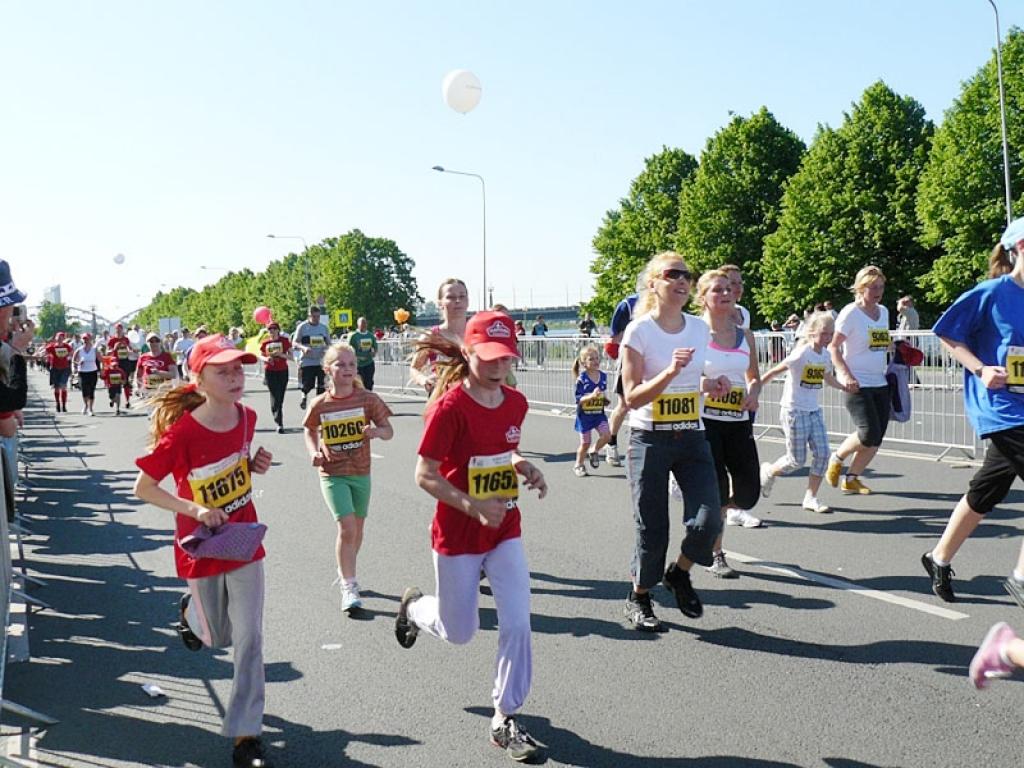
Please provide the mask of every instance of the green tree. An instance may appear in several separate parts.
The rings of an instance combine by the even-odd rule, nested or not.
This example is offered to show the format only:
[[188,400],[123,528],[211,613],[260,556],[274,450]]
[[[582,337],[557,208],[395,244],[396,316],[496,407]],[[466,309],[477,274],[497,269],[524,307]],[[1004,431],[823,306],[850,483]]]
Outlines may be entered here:
[[69,326],[66,313],[66,306],[62,303],[44,301],[39,309],[37,319],[38,335],[45,339],[51,339],[57,332],[62,331],[69,333],[77,333],[77,325],[73,328]]
[[827,299],[839,306],[849,301],[848,287],[859,269],[869,263],[880,267],[888,278],[887,291],[890,297],[911,290],[919,277],[929,269],[936,252],[922,246],[917,239],[915,200],[920,175],[925,163],[933,128],[920,103],[909,97],[900,96],[880,81],[869,87],[838,129],[821,126],[799,168],[786,184],[777,231],[767,237],[761,269],[762,287],[753,293],[762,317],[777,319]]
[[[940,247],[943,253],[920,281],[928,299],[939,306],[946,306],[985,275],[988,255],[1006,224],[1003,164],[996,59],[993,51],[992,57],[962,88],[960,96],[946,113],[942,125],[936,130],[927,164],[922,174],[917,203],[917,212],[922,228],[922,242],[929,247]],[[1018,192],[1014,207],[1019,216],[1024,202],[1024,35],[1024,31],[1012,28],[1002,48],[1008,142],[1010,153],[1011,187]]]
[[691,181],[683,185],[680,197],[676,246],[696,274],[727,263],[736,264],[742,268],[749,293],[753,293],[761,285],[760,266],[764,238],[776,229],[781,198],[786,180],[798,169],[805,147],[797,135],[780,124],[765,106],[749,118],[737,116],[708,141],[700,157],[700,163]]
[[695,158],[681,149],[663,147],[661,152],[646,159],[644,169],[631,183],[628,197],[620,200],[619,208],[608,211],[593,241],[593,248],[597,254],[589,269],[595,276],[595,296],[584,308],[599,318],[609,319],[617,303],[625,296],[633,292],[639,272],[653,254],[673,247],[679,218],[679,194],[684,184],[694,173],[697,167]]

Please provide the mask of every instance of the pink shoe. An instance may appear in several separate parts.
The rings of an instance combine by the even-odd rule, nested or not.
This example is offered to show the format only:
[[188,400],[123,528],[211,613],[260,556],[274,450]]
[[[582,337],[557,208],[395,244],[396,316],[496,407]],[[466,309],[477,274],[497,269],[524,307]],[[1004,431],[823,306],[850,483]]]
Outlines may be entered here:
[[1001,650],[1011,641],[1018,637],[1006,622],[999,622],[991,627],[978,649],[970,664],[969,671],[970,679],[976,688],[981,689],[986,688],[991,678],[1009,677],[1015,668],[1003,661],[1000,655]]

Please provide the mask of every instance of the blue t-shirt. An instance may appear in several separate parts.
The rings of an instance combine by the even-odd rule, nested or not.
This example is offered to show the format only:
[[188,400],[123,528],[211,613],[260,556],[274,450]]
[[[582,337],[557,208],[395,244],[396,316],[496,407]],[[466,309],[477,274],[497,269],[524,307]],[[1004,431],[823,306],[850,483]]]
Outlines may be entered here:
[[631,320],[636,303],[639,298],[637,294],[631,294],[618,303],[613,313],[610,325],[611,336],[614,336],[622,334]]
[[585,371],[579,374],[575,388],[575,400],[577,405],[575,427],[577,432],[587,432],[597,428],[601,422],[607,421],[604,409],[607,399],[606,395],[600,405],[596,403],[581,404],[580,400],[583,396],[588,395],[596,390],[607,393],[607,374],[603,371],[599,373],[599,381],[595,383]]
[[965,371],[964,399],[966,413],[977,434],[983,438],[996,432],[1024,425],[1024,290],[1008,274],[998,278],[987,280],[961,295],[938,320],[933,329],[936,335],[965,344],[986,365],[1005,366],[1010,376],[1007,388],[990,390],[969,371]]

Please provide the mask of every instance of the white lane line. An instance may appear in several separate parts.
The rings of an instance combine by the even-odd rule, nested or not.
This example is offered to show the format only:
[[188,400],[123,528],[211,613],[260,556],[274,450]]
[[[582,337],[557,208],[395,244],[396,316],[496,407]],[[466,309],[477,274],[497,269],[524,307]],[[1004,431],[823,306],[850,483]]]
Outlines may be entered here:
[[735,560],[773,572],[798,578],[838,589],[849,591],[862,596],[872,598],[943,618],[954,620],[969,619],[969,615],[923,602],[864,587],[856,583],[780,564],[728,550],[728,556]]
[[383,455],[379,455],[371,452],[371,458],[376,459],[383,459],[384,457]]

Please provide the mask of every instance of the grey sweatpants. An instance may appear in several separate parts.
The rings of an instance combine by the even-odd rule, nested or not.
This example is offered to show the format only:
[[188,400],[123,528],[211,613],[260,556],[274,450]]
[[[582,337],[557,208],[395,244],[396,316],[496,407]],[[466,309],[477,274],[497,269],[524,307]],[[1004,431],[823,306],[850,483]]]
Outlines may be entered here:
[[264,573],[262,559],[223,574],[187,580],[191,600],[186,618],[190,627],[206,646],[220,648],[233,646],[234,668],[232,687],[221,734],[228,737],[257,736],[261,734],[265,696],[265,676],[262,651],[262,621],[264,597]]

